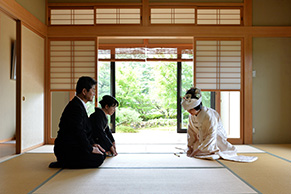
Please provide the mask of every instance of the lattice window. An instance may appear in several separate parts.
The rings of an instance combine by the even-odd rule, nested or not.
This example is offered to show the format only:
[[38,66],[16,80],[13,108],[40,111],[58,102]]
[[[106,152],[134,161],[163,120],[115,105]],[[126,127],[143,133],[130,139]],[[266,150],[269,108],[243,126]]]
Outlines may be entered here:
[[181,54],[181,58],[184,59],[193,59],[193,49],[182,49]]
[[111,50],[102,49],[98,49],[98,59],[111,59]]
[[197,11],[197,24],[200,25],[241,25],[241,10],[240,8],[226,9],[220,9],[210,8],[212,9],[204,8],[198,8]]
[[150,59],[177,59],[177,48],[147,48],[147,58]]
[[151,24],[195,24],[195,8],[151,8]]
[[[174,61],[178,60],[187,61],[193,61],[193,49],[187,48],[185,48],[181,49],[181,59],[178,59],[178,48],[166,48],[168,47],[158,48],[134,47],[132,48],[115,48],[113,52],[114,52],[115,55],[113,60],[116,61],[124,61],[128,60],[133,61],[131,60],[142,61],[148,60],[151,61],[159,61],[157,60],[164,61],[170,61],[168,60]],[[99,49],[98,50],[98,60],[101,61],[110,61],[111,59],[111,49],[101,48]]]
[[96,76],[96,62],[95,41],[50,41],[50,89],[75,90],[76,84],[79,77],[84,76],[89,76],[95,78]]
[[[161,8],[150,8],[150,24],[173,24],[208,25],[242,25],[242,7],[217,7],[219,8],[211,7],[198,7],[170,8],[165,7]],[[107,24],[141,24],[141,7],[119,8],[109,8],[95,7],[96,14],[94,17],[94,10],[93,6],[89,7],[68,8],[59,6],[61,7],[50,7],[50,16],[49,20],[51,25],[84,25]]]
[[242,81],[241,82],[242,66],[242,57],[241,40],[234,40],[230,41],[226,40],[196,40],[195,63],[194,62],[195,70],[195,85],[203,89],[224,90],[240,90]]
[[96,11],[96,24],[140,24],[141,22],[141,13],[140,8],[97,8]]
[[115,58],[118,59],[140,59],[144,60],[146,56],[145,53],[146,53],[145,48],[141,47],[139,48],[115,48]]
[[53,25],[94,25],[94,10],[93,8],[91,9],[51,9],[50,12],[50,24]]

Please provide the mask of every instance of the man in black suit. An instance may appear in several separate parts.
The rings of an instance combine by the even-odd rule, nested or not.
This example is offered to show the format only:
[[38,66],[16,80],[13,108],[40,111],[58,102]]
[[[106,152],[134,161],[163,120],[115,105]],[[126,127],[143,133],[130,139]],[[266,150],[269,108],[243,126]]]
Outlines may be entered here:
[[93,78],[84,76],[84,77],[79,78],[76,88],[76,95],[68,104],[65,108],[62,114],[59,125],[59,129],[57,137],[55,141],[54,152],[58,162],[52,162],[48,167],[55,168],[96,168],[100,166],[103,162],[106,156],[105,151],[100,145],[94,144],[92,137],[92,131],[89,119],[86,110],[85,102],[92,101],[95,94],[95,86],[97,82]]

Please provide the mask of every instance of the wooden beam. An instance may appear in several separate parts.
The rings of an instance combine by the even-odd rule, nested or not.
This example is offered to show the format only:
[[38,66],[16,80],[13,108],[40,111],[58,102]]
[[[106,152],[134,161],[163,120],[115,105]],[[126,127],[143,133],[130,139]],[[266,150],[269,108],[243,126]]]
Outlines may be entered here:
[[[173,47],[186,48],[192,48],[193,44],[182,44],[177,43],[167,44],[156,44],[158,43],[152,44],[147,43],[141,44],[129,44],[131,43],[122,44],[118,43],[120,44],[99,44],[98,48],[100,49],[115,48],[127,48],[144,47],[151,48],[160,47],[164,47],[169,48]],[[145,41],[148,39],[144,39]]]
[[142,0],[142,3],[112,3],[114,2],[106,3],[97,3],[99,2],[93,3],[48,3],[48,6],[51,7],[60,7],[58,6],[67,7],[71,7],[90,6],[138,6],[145,5],[146,2],[149,6],[154,6],[163,7],[161,6],[168,7],[170,6],[175,7],[196,6],[240,6],[244,6],[244,3],[214,3],[216,2],[210,3],[203,3],[197,2],[193,3],[189,2],[159,2],[161,3],[155,2],[149,2],[149,0]]
[[177,37],[181,36],[210,37],[243,37],[247,35],[251,35],[254,37],[291,37],[291,26],[269,27],[233,26],[235,27],[227,26],[196,26],[192,27],[188,25],[166,25],[152,26],[126,25],[99,25],[95,26],[52,26],[48,27],[48,37],[96,37],[96,36],[100,37],[104,36],[108,37],[123,36],[141,37],[148,36],[148,37],[155,36],[168,36]]
[[12,18],[16,20],[21,20],[23,24],[30,27],[30,29],[31,29],[43,37],[45,37],[47,33],[47,26],[44,24],[34,16],[28,11],[20,5],[14,0],[0,0],[0,10]]
[[84,6],[91,7],[89,6],[93,7],[96,6],[113,7],[134,6],[140,6],[143,4],[141,3],[111,3],[113,2],[107,3],[99,3],[95,2],[97,3],[48,3],[48,6],[51,7],[81,7],[81,6],[84,7]]
[[161,6],[168,7],[181,7],[194,6],[211,7],[227,7],[242,6],[245,4],[241,3],[225,3],[207,2],[203,3],[199,2],[159,2],[161,3],[156,2],[152,2],[151,4],[150,2],[150,6],[156,6],[163,7]]

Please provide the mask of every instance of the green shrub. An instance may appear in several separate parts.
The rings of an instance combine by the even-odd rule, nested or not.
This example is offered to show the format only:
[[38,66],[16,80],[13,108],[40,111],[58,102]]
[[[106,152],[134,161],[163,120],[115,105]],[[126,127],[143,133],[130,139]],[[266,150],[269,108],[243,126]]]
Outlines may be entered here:
[[164,117],[164,115],[160,113],[154,113],[150,114],[145,114],[140,116],[142,117],[144,121],[146,121],[154,119],[158,119]]
[[116,111],[116,120],[118,123],[117,125],[121,124],[126,125],[130,125],[132,123],[137,123],[142,121],[142,120],[139,113],[133,109],[129,107],[127,108],[121,108]]
[[116,132],[119,133],[135,133],[139,132],[131,127],[122,125],[121,126],[117,126],[116,128]]

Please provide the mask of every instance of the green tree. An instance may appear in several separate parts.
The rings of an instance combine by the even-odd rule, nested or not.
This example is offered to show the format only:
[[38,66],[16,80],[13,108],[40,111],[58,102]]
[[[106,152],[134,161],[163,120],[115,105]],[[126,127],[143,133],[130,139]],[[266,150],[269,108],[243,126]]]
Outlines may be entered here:
[[98,65],[98,103],[101,100],[104,95],[109,95],[110,93],[110,62],[99,62]]
[[149,75],[149,70],[146,69],[145,64],[136,62],[131,62],[127,63],[117,63],[116,80],[116,96],[120,103],[120,108],[125,108],[130,107],[134,109],[142,115],[150,111],[153,107],[150,101],[149,97],[148,78],[145,77]]
[[154,64],[153,69],[153,74],[155,79],[151,82],[152,87],[151,88],[151,99],[153,103],[155,106],[156,110],[163,114],[167,118],[171,118],[175,116],[176,114],[176,110],[177,106],[176,102],[177,96],[177,67],[175,62],[159,62]]

